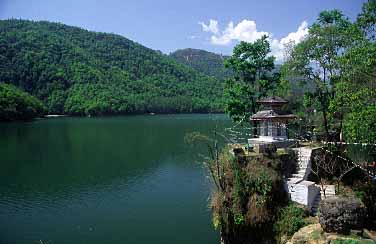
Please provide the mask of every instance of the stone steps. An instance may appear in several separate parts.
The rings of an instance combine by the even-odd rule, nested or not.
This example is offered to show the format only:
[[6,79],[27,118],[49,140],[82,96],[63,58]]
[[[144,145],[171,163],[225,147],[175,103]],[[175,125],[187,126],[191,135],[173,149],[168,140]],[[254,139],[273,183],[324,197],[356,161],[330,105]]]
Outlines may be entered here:
[[317,196],[315,196],[319,194],[319,189],[313,182],[307,181],[307,177],[310,171],[310,162],[312,149],[308,148],[297,148],[293,150],[295,150],[297,154],[297,173],[292,174],[291,178],[288,178],[287,182],[287,189],[289,194],[292,201],[297,202],[301,204],[312,206],[314,200],[316,200]]
[[[298,148],[294,149],[297,153],[298,158],[297,167],[297,173],[292,174],[291,178],[287,178],[287,188],[289,193],[292,200],[309,206],[313,215],[317,215],[320,203],[324,196],[323,190],[321,189],[320,185],[314,184],[313,182],[307,181],[307,177],[310,173],[311,161],[311,155],[312,149],[308,148]],[[334,185],[324,185],[326,198],[335,196],[335,189]],[[307,191],[305,187],[309,187],[310,191]]]
[[292,178],[299,178],[303,180],[304,176],[305,176],[304,173],[295,173],[297,174],[292,174]]

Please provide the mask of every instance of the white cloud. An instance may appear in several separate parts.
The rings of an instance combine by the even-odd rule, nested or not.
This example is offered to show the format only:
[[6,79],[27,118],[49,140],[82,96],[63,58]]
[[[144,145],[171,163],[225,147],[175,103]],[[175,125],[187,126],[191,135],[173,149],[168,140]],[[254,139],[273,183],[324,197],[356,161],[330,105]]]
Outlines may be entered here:
[[229,45],[234,41],[240,41],[253,42],[260,38],[264,35],[268,35],[270,43],[271,43],[272,55],[276,56],[277,61],[281,61],[283,58],[286,44],[287,44],[292,42],[296,44],[302,41],[308,33],[308,23],[305,21],[303,21],[296,32],[291,32],[286,36],[280,39],[276,39],[272,38],[272,33],[267,32],[263,31],[258,31],[255,21],[245,19],[240,22],[234,26],[234,22],[229,22],[229,23],[225,30],[221,31],[218,27],[218,21],[211,19],[210,20],[208,25],[202,22],[199,22],[204,32],[208,32],[212,33],[210,39],[210,43],[214,45],[220,45],[225,46]]
[[249,42],[253,42],[258,39],[262,37],[264,35],[269,35],[269,33],[267,32],[261,32],[257,31],[256,24],[254,21],[248,20],[243,20],[234,27],[234,26],[233,22],[230,22],[225,30],[223,31],[221,35],[214,35],[211,37],[211,41],[213,44],[220,45],[226,45],[230,44],[232,40],[244,41]]
[[211,19],[210,18],[209,23],[207,26],[205,23],[201,22],[198,23],[201,25],[204,32],[211,32],[215,34],[217,34],[219,32],[218,25],[218,21]]
[[272,55],[274,55],[279,62],[283,59],[285,52],[286,45],[290,43],[294,45],[297,44],[303,40],[304,38],[308,33],[308,23],[305,21],[303,21],[296,32],[292,32],[287,35],[279,40],[275,39],[274,38],[271,42]]
[[218,21],[211,19],[210,20],[208,25],[202,22],[199,22],[204,32],[210,32],[213,34],[210,40],[212,44],[217,45],[229,45],[233,40],[242,41],[253,42],[259,38],[264,35],[271,35],[267,32],[261,32],[257,31],[256,24],[254,21],[245,19],[240,22],[235,26],[231,20],[225,30],[220,32],[218,26]]
[[286,37],[282,38],[280,42],[283,44],[286,44],[292,41],[296,42],[294,43],[296,44],[302,41],[304,38],[308,33],[308,23],[305,21],[303,21],[296,32],[292,32],[287,35]]

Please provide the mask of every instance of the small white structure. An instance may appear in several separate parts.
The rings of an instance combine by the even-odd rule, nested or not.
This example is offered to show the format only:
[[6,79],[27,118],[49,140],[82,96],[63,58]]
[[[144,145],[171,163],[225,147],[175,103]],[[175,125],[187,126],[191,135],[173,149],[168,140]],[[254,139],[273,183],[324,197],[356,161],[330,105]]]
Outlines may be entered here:
[[320,189],[316,186],[314,182],[310,181],[303,180],[303,181],[296,182],[296,179],[287,182],[288,187],[288,191],[290,195],[291,200],[300,204],[305,205],[309,207],[312,207],[317,195],[320,193]]
[[258,112],[250,117],[250,122],[257,122],[257,131],[258,137],[248,139],[248,143],[253,145],[258,144],[263,144],[273,142],[285,142],[283,143],[276,143],[277,147],[281,145],[286,146],[287,141],[294,142],[295,140],[288,140],[287,125],[288,121],[296,118],[296,116],[292,114],[287,114],[282,111],[282,106],[289,102],[279,97],[274,96],[269,98],[263,99],[258,101],[265,109]]
[[285,182],[285,187],[290,196],[290,199],[295,202],[308,206],[311,209],[316,206],[318,197],[320,197],[320,188],[314,183],[316,182],[308,181],[307,179],[310,173],[311,167],[311,159],[312,149],[303,147],[301,148],[295,148],[298,158],[298,164],[297,173],[292,175],[292,178],[288,178]]

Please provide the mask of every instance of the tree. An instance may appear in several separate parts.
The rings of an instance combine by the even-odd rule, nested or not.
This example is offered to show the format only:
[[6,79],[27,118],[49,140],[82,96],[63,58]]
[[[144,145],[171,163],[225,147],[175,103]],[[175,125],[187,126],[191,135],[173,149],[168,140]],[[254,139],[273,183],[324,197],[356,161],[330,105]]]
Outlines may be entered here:
[[376,84],[367,84],[366,82],[356,83],[353,79],[351,83],[344,80],[336,84],[335,91],[336,95],[335,98],[330,101],[329,110],[332,115],[338,118],[340,123],[344,123],[339,126],[339,128],[343,128],[343,136],[340,132],[340,140],[344,139],[348,142],[376,143],[376,130],[375,132],[376,118],[374,115],[376,114],[376,90],[373,86]]
[[13,20],[0,20],[0,82],[11,83],[41,100],[46,105],[49,113],[57,113],[75,115],[94,115],[144,113],[151,112],[161,113],[198,112],[223,112],[222,94],[224,85],[223,81],[206,75],[176,61],[170,57],[159,52],[152,50],[118,35],[92,32],[61,24],[42,21]]
[[339,58],[338,61],[342,72],[334,89],[336,96],[330,103],[330,110],[333,115],[339,117],[343,120],[343,136],[346,141],[351,142],[376,143],[376,134],[375,130],[376,122],[376,117],[374,116],[376,109],[376,44],[375,39],[376,5],[376,1],[369,1],[363,5],[363,11],[359,15],[355,24],[361,27],[364,34],[364,38],[360,39]]
[[0,121],[26,120],[32,119],[38,117],[43,116],[45,112],[45,108],[41,102],[36,98],[25,92],[24,92],[12,85],[0,83]]
[[260,98],[266,96],[269,91],[274,88],[277,78],[271,74],[274,68],[274,63],[275,57],[270,56],[270,44],[266,35],[252,43],[242,41],[234,48],[232,56],[225,61],[225,66],[233,70],[235,77],[229,80],[225,89],[225,110],[236,122],[243,118],[251,112],[255,114],[258,106],[256,102]]
[[325,148],[315,153],[313,158],[314,160],[313,167],[311,167],[311,172],[316,175],[319,181],[324,194],[324,198],[326,198],[326,188],[324,184],[324,177],[331,180],[334,180],[336,183],[337,192],[339,191],[340,183],[347,174],[357,167],[357,165],[349,160],[344,159],[343,157],[339,157],[334,153]]
[[358,16],[357,21],[357,23],[367,37],[371,40],[375,41],[376,39],[376,0],[367,0],[369,1],[365,3],[362,8],[362,13]]
[[345,50],[352,46],[356,40],[360,38],[360,32],[358,28],[350,22],[348,18],[343,15],[339,10],[334,10],[321,12],[315,23],[309,28],[309,32],[305,40],[295,46],[291,52],[289,57],[285,65],[289,71],[288,73],[303,77],[308,82],[312,83],[315,88],[312,96],[317,99],[319,105],[318,109],[322,112],[323,123],[326,137],[328,140],[330,130],[328,110],[330,100],[335,97],[335,85],[341,73],[340,66],[337,59],[342,56]]

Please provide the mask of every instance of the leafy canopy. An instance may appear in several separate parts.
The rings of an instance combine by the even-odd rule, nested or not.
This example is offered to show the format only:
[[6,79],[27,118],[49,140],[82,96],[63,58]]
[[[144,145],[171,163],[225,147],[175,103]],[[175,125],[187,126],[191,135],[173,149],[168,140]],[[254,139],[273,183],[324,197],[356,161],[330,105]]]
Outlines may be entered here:
[[223,82],[198,72],[157,51],[152,50],[119,35],[91,32],[82,29],[61,24],[47,22],[43,21],[37,22],[13,19],[0,21],[0,82],[11,83],[37,97],[46,105],[49,113],[59,113],[77,115],[91,115],[124,114],[155,112],[162,113],[189,112],[219,112],[223,110],[221,95],[223,91]]
[[253,43],[241,42],[234,48],[233,55],[226,60],[225,66],[233,70],[235,74],[234,78],[228,80],[226,86],[224,94],[225,98],[225,111],[236,121],[240,120],[249,114],[250,112],[255,113],[257,108],[256,100],[267,95],[269,91],[275,88],[278,78],[271,73],[274,68],[274,63],[275,57],[270,56],[270,44],[266,35],[265,35]]

